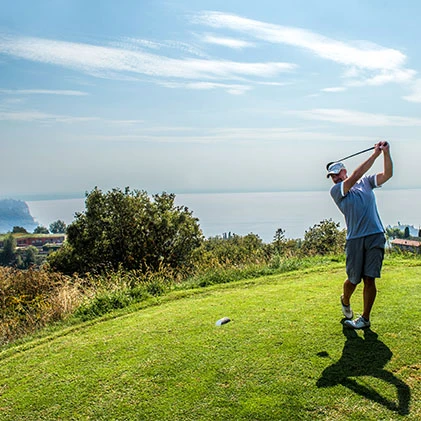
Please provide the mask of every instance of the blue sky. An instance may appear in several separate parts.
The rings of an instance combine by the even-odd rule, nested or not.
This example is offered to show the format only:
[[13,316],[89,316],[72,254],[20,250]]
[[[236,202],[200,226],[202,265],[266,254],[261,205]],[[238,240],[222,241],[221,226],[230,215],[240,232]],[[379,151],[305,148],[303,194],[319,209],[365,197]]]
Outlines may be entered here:
[[[281,1],[129,0],[111,1],[47,0],[30,1],[1,1],[0,30],[0,133],[2,145],[2,197],[30,197],[58,194],[80,196],[97,186],[105,190],[128,186],[154,193],[308,190],[322,190],[331,187],[325,176],[326,163],[371,146],[380,139],[390,140],[396,175],[388,184],[391,188],[420,188],[419,169],[421,116],[421,54],[419,49],[421,5],[414,1]],[[351,170],[361,161],[361,156],[347,161]],[[382,168],[379,160],[374,169]]]

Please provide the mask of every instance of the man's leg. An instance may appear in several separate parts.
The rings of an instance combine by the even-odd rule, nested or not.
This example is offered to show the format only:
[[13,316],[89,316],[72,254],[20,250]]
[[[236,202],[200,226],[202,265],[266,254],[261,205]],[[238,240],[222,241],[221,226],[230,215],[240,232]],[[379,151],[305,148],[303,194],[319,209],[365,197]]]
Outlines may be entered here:
[[363,279],[364,284],[363,295],[364,308],[362,316],[367,320],[370,320],[370,313],[376,297],[377,291],[375,282],[375,278],[364,276]]
[[[350,305],[350,299],[362,277],[364,260],[364,246],[363,244],[364,238],[356,238],[358,239],[347,240],[346,245],[346,273],[348,278],[345,281],[343,287],[343,292],[342,301],[343,305],[348,306]],[[352,283],[350,279],[354,281]]]
[[[375,300],[377,290],[376,289],[375,278],[365,276],[363,277],[364,287],[363,292],[364,310],[362,316],[354,320],[348,320],[344,321],[344,325],[350,328],[355,329],[361,329],[366,328],[370,326],[370,314],[373,304]],[[356,285],[352,285],[349,281],[349,285],[345,280],[344,289],[344,295],[346,291],[351,291],[355,290]]]
[[353,318],[354,314],[351,308],[350,303],[350,298],[356,287],[357,286],[353,284],[347,279],[344,283],[343,289],[343,293],[341,296],[341,298],[342,312],[345,317],[345,318],[349,320]]
[[342,301],[345,306],[349,306],[350,304],[350,299],[352,295],[356,288],[356,285],[350,282],[349,279],[346,279],[343,286],[343,292]]

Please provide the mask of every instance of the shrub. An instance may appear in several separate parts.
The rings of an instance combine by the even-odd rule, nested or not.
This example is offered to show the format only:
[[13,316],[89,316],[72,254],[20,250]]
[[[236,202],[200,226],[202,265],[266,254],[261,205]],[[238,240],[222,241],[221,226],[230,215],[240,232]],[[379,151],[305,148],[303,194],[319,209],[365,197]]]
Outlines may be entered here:
[[196,260],[197,267],[203,270],[223,266],[240,266],[248,264],[262,264],[266,263],[270,260],[271,250],[271,246],[263,243],[258,235],[251,233],[245,236],[241,236],[234,234],[227,237],[212,237],[204,241],[201,247],[196,253],[197,261]]
[[106,193],[96,188],[87,195],[85,203],[86,211],[77,214],[74,222],[67,227],[67,245],[49,256],[48,260],[53,268],[67,274],[76,272],[83,274],[89,272],[102,273],[122,267],[126,270],[138,269],[142,271],[157,270],[161,264],[181,270],[190,265],[192,253],[201,243],[203,237],[197,219],[193,217],[187,207],[175,206],[175,195],[164,193],[149,197],[145,191],[130,191],[128,187],[123,191],[116,189]]
[[75,312],[75,317],[84,320],[89,320],[128,306],[145,300],[153,296],[159,296],[164,294],[170,290],[177,276],[176,272],[170,268],[161,265],[156,272],[135,270],[128,271],[120,266],[117,271],[111,271],[98,275],[94,275],[88,274],[85,278],[84,290],[89,292],[84,301]]
[[339,223],[335,223],[332,219],[328,220],[324,220],[310,228],[305,234],[301,250],[302,254],[307,256],[333,254],[343,252],[345,246],[346,236],[346,230],[339,230]]
[[78,280],[56,273],[51,273],[44,270],[19,270],[0,266],[0,344],[4,344],[24,335],[31,333],[52,322],[61,320],[73,312],[80,302],[82,296],[78,286]]
[[108,313],[114,310],[126,307],[132,303],[133,299],[128,292],[119,290],[120,291],[104,292],[96,296],[92,299],[88,300],[77,309],[75,313],[76,317],[80,318],[84,321],[98,317]]

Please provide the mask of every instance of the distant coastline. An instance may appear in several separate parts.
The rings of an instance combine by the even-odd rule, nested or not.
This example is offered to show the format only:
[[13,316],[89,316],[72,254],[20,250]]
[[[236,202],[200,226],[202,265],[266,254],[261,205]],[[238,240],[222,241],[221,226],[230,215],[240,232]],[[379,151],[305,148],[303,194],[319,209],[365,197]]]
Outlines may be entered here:
[[[269,190],[262,189],[260,190],[224,190],[220,189],[216,190],[174,190],[176,189],[151,190],[133,187],[129,187],[133,190],[146,190],[148,194],[161,194],[163,191],[177,195],[190,195],[229,194],[254,194],[267,193],[271,194],[282,193],[317,193],[328,192],[331,186],[329,183],[324,189],[320,188],[315,190],[307,189],[295,190],[297,189]],[[34,193],[10,195],[0,195],[0,200],[5,199],[10,199],[21,200],[27,202],[50,200],[83,199],[84,199],[87,192],[91,191],[93,188],[83,192],[63,193]],[[421,191],[421,186],[417,187],[397,187],[391,188],[388,186],[383,189],[389,191]],[[111,189],[102,189],[104,192]]]
[[[258,235],[266,242],[271,242],[277,228],[283,228],[286,238],[303,238],[306,230],[325,219],[331,219],[344,227],[343,217],[331,199],[328,190],[307,192],[297,191],[288,192],[222,193],[176,193],[176,204],[188,207],[199,220],[200,225],[206,237],[219,235],[230,232],[240,235],[245,235],[251,232]],[[421,189],[393,189],[381,188],[376,193],[380,213],[384,226],[395,226],[399,221],[403,224],[413,225],[416,229],[421,223],[421,215],[418,211],[421,207]],[[61,218],[68,226],[74,219],[75,212],[82,212],[85,208],[85,197],[80,197],[72,198],[47,200],[27,201],[31,214],[39,224],[47,227],[53,222]]]
[[12,231],[14,227],[22,227],[30,231],[34,230],[37,225],[36,221],[31,214],[28,204],[24,200],[8,199],[0,199],[0,233],[4,233]]
[[54,200],[77,199],[83,199],[85,196],[85,194],[77,193],[42,193],[38,194],[26,194],[8,195],[4,195],[0,196],[0,200],[5,199],[11,199],[20,200],[26,202],[38,201],[47,200]]

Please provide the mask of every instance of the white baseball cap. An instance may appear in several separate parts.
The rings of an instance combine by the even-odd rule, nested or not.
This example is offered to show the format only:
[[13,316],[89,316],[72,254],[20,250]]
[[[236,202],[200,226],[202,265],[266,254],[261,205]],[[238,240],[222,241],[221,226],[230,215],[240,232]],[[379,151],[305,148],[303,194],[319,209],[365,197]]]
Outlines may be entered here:
[[346,168],[342,162],[334,162],[336,163],[332,163],[328,168],[327,178],[334,174],[339,174],[342,169],[346,169]]

